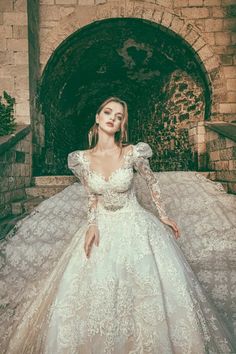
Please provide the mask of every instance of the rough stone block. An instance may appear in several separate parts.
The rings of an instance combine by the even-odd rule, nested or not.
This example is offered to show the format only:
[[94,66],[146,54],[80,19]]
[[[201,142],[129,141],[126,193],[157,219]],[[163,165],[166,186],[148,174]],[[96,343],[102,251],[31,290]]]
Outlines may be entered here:
[[215,162],[215,169],[218,170],[228,170],[229,168],[229,162],[227,161],[222,160]]
[[5,51],[0,51],[0,64],[1,66],[8,65],[12,65],[14,63],[14,59],[13,52]]
[[227,89],[232,91],[236,91],[236,79],[227,79]]
[[204,0],[204,6],[220,6],[221,4],[221,0]]
[[173,17],[174,16],[170,13],[166,12],[164,12],[162,17],[161,24],[166,27],[168,28],[171,24]]
[[208,59],[204,62],[204,64],[206,68],[209,72],[219,67],[220,64],[218,58],[214,57],[212,57]]
[[86,6],[90,5],[94,5],[94,0],[78,0],[78,4],[81,5],[88,5]]
[[193,7],[189,7],[187,8],[183,8],[181,12],[184,17],[187,17],[192,19],[207,18],[209,17],[209,10],[207,8],[203,7],[204,8]]
[[8,78],[0,78],[0,84],[1,90],[5,90],[9,93],[14,96],[14,78],[12,77]]
[[184,25],[184,20],[179,18],[180,17],[174,16],[173,17],[172,22],[170,26],[170,27],[174,32],[179,33],[183,27]]
[[14,61],[16,65],[28,64],[28,52],[15,52],[14,55]]
[[0,0],[0,11],[4,12],[5,11],[12,11],[13,9],[13,0]]
[[[225,139],[226,143],[226,148],[232,148],[230,147],[236,146],[236,142],[235,142],[232,140],[228,138]],[[236,159],[235,162],[236,164]]]
[[204,35],[205,38],[207,43],[211,45],[215,45],[215,37],[214,32],[205,32]]
[[159,10],[161,9],[156,9],[153,14],[153,18],[155,22],[160,23],[161,19],[163,15],[163,11]]
[[203,6],[203,0],[189,0],[189,6]]
[[5,12],[3,15],[3,23],[6,25],[27,25],[27,14],[22,12]]
[[62,18],[72,13],[73,11],[74,13],[75,7],[60,7],[60,17]]
[[201,143],[205,143],[205,135],[199,134],[198,133],[197,140],[198,144]]
[[170,0],[156,0],[156,4],[160,5],[161,6],[172,8],[172,1]]
[[42,21],[58,21],[60,18],[60,8],[58,6],[54,5],[55,6],[42,5],[40,9],[40,14]]
[[228,161],[229,163],[229,170],[236,170],[236,160],[230,160]]
[[14,10],[17,11],[27,12],[27,0],[14,0]]
[[29,116],[29,102],[24,102],[20,103],[16,103],[16,112],[17,116]]
[[202,60],[203,61],[204,61],[209,58],[213,56],[213,52],[210,50],[208,46],[205,46],[201,48],[198,52],[198,54]]
[[231,33],[231,43],[232,45],[236,45],[236,33],[234,32],[235,33]]
[[54,0],[40,0],[40,4],[43,5],[53,5],[54,4]]
[[199,37],[199,35],[195,30],[191,30],[185,37],[185,39],[188,43],[192,45]]
[[233,55],[221,54],[221,60],[223,65],[232,65],[234,61],[233,60]]
[[224,18],[225,14],[225,12],[223,8],[221,7],[213,7],[212,10],[212,16],[215,18]]
[[222,31],[223,29],[223,20],[221,19],[206,19],[205,22],[205,26],[208,30],[208,32],[215,32]]
[[55,4],[57,4],[64,5],[62,4],[67,5],[72,5],[77,4],[77,0],[55,0]]
[[219,151],[214,151],[210,153],[210,159],[213,161],[218,161],[220,158]]
[[0,38],[12,38],[12,26],[6,25],[0,25]]
[[234,92],[227,92],[227,102],[231,102],[232,103],[236,102],[236,91]]
[[5,51],[7,46],[7,44],[5,43],[7,43],[5,38],[3,39],[0,38],[0,45],[1,51]]
[[219,151],[220,159],[221,160],[229,160],[233,159],[234,147],[226,149],[223,149]]
[[236,113],[236,102],[235,104],[233,103],[220,103],[219,107],[220,113]]
[[9,72],[11,77],[13,76],[15,78],[21,79],[23,77],[28,77],[28,65],[24,65],[26,64],[22,65],[15,65],[13,66],[9,65]]
[[18,39],[27,39],[28,37],[28,27],[26,26],[13,26],[13,38]]
[[25,165],[25,176],[31,176],[31,169],[29,164]]
[[177,6],[177,8],[181,7],[179,8],[184,7],[188,7],[189,5],[188,0],[175,0],[173,3],[173,7],[176,8]]
[[[104,4],[107,3],[107,0],[95,0],[95,5]],[[82,1],[82,0],[79,0],[79,1]],[[83,1],[84,1],[84,0]]]
[[223,68],[224,74],[226,78],[236,78],[236,67],[234,66],[227,66]]
[[229,45],[231,42],[231,37],[230,33],[222,32],[215,32],[215,41],[216,45],[224,45],[222,46]]
[[202,37],[199,37],[195,43],[194,41],[193,47],[196,51],[200,50],[202,47],[206,45],[206,43]]
[[16,77],[15,80],[15,90],[28,90],[29,88],[29,77],[27,76],[23,76],[25,77],[18,77],[20,78]]
[[149,20],[152,20],[152,17],[155,10],[155,7],[154,6],[150,4],[150,7],[144,7],[144,9],[143,13],[142,18]]
[[28,40],[26,39],[7,39],[7,49],[9,50],[21,52],[27,52],[28,50]]
[[222,5],[235,5],[235,0],[222,0]]
[[227,18],[229,19],[224,19],[223,22],[223,29],[225,30],[229,30],[236,31],[236,23],[235,18]]

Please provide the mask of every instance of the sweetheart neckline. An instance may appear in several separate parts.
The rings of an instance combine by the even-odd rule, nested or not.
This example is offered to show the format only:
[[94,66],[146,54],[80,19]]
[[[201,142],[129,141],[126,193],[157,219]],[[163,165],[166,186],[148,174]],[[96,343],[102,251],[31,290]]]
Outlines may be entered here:
[[125,167],[126,158],[132,155],[133,151],[133,145],[132,147],[128,153],[124,154],[123,158],[122,165],[113,171],[112,172],[108,178],[107,178],[100,172],[93,169],[91,169],[90,163],[89,159],[85,156],[85,151],[81,151],[82,153],[82,157],[87,163],[87,167],[90,174],[93,174],[98,176],[102,178],[106,183],[110,182],[110,181],[115,174],[119,171],[126,168]]

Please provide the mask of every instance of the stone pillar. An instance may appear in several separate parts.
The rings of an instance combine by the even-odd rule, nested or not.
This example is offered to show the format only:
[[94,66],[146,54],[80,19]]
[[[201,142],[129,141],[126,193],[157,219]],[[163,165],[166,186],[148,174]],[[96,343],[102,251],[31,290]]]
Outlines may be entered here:
[[28,59],[28,34],[27,11],[27,0],[0,0],[0,86],[1,90],[0,95],[4,89],[12,96],[16,98],[15,115],[17,122],[18,123],[30,124],[29,101],[29,82]]
[[189,127],[189,141],[192,148],[193,156],[194,161],[198,171],[203,171],[207,170],[207,164],[206,143],[206,133],[204,123],[204,121],[196,121],[194,122],[190,122]]

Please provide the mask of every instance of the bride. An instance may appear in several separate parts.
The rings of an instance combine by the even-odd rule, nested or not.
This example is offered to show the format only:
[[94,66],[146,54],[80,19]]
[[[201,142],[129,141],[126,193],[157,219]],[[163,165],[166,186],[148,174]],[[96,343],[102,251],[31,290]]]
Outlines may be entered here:
[[[60,255],[55,246],[54,258],[45,248],[41,255],[54,265],[46,266],[40,271],[45,276],[31,282],[30,286],[24,289],[23,309],[12,306],[8,314],[4,317],[7,329],[2,337],[4,345],[0,348],[2,353],[63,354],[204,354],[218,354],[235,353],[234,340],[225,326],[220,320],[214,307],[206,297],[198,281],[175,240],[181,235],[176,222],[168,217],[162,203],[158,180],[150,168],[148,159],[152,156],[152,151],[148,143],[127,144],[127,131],[128,111],[126,102],[116,97],[110,97],[98,108],[95,122],[89,133],[90,149],[73,151],[68,156],[68,166],[79,179],[87,192],[88,202],[86,221],[76,231],[68,244]],[[134,189],[134,169],[146,180],[159,217],[155,216],[139,204]],[[82,216],[74,215],[78,220]],[[70,225],[66,224],[69,233]],[[44,234],[51,231],[43,230]],[[11,315],[15,320],[10,321]]]

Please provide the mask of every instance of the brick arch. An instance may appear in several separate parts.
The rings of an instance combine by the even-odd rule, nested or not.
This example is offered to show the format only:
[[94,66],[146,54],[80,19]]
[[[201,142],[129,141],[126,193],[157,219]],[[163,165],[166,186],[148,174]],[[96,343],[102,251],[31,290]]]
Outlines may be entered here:
[[122,0],[118,2],[107,3],[102,5],[98,5],[77,7],[75,11],[61,19],[55,27],[47,32],[42,39],[40,60],[42,73],[45,68],[47,63],[53,53],[61,44],[65,40],[76,31],[97,21],[114,18],[135,18],[149,21],[162,26],[167,30],[174,32],[174,34],[179,36],[193,49],[198,60],[200,61],[202,69],[206,76],[212,95],[212,113],[218,112],[218,99],[219,95],[226,95],[227,91],[225,86],[225,82],[218,55],[215,54],[197,27],[192,24],[188,19],[180,17],[165,8],[158,5],[144,2],[133,2]]

